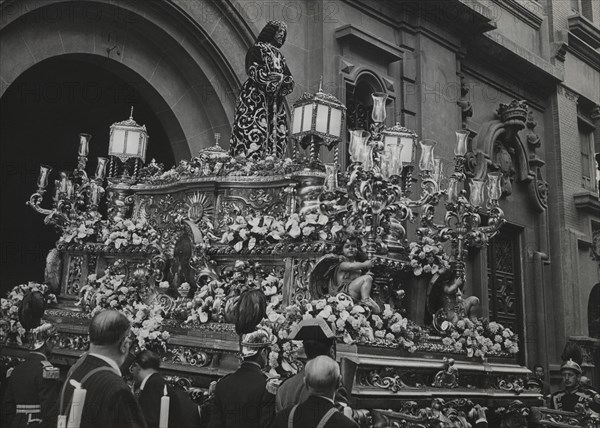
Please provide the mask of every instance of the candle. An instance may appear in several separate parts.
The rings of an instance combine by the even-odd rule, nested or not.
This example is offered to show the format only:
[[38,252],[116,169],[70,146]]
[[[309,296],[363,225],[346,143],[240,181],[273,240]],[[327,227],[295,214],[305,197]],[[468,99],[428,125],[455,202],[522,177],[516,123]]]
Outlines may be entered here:
[[91,139],[91,135],[83,133],[81,133],[80,135],[79,133],[80,139],[80,143],[78,153],[79,156],[85,157],[88,155],[89,151],[89,140]]
[[432,171],[434,167],[434,148],[437,143],[435,140],[427,139],[420,142],[421,150],[421,156],[419,164],[419,169],[422,171]]
[[457,156],[464,156],[467,152],[467,145],[468,141],[469,133],[470,132],[462,130],[460,131],[456,131],[457,143],[454,153]]
[[484,199],[484,187],[485,181],[478,179],[472,179],[470,187],[470,203],[475,206],[479,207],[483,205]]
[[167,394],[167,387],[165,384],[164,389],[164,394],[161,398],[160,412],[159,423],[159,428],[168,428],[169,410],[170,398]]
[[81,418],[85,401],[87,390],[82,388],[81,389],[81,384],[71,379],[70,382],[75,388],[73,393],[73,397],[69,415],[68,419],[67,428],[79,428],[81,422]]
[[385,105],[388,95],[385,93],[379,92],[375,92],[371,94],[373,102],[372,117],[373,122],[379,123],[384,122],[386,118],[386,112]]
[[60,175],[60,184],[59,189],[60,187],[60,192],[65,193],[67,192],[67,185],[68,177],[66,173],[65,172],[61,172]]
[[73,181],[71,180],[67,180],[66,189],[66,193],[68,198],[70,198],[73,194],[74,188]]
[[105,175],[106,171],[106,167],[108,162],[108,159],[103,157],[98,157],[98,163],[95,174],[95,178],[100,181],[104,180]]
[[43,189],[47,188],[49,175],[52,169],[51,167],[43,165],[41,165],[40,168],[40,174],[38,178],[38,183],[37,183],[39,188]]

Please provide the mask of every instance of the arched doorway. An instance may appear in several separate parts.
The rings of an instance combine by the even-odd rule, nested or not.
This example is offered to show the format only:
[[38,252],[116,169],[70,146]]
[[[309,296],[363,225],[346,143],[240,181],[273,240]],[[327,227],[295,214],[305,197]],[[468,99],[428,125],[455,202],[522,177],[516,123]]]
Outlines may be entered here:
[[[0,194],[0,204],[3,208],[0,225],[0,261],[3,292],[15,285],[32,280],[42,282],[46,255],[59,236],[52,227],[43,224],[43,217],[24,204],[35,189],[40,163],[53,167],[50,183],[57,177],[59,171],[72,171],[77,165],[78,132],[92,134],[87,172],[93,173],[97,156],[106,156],[108,151],[109,125],[128,118],[130,105],[135,106],[134,117],[138,123],[146,125],[150,136],[147,159],[155,158],[169,166],[176,162],[166,132],[151,107],[136,88],[126,81],[83,57],[73,56],[61,56],[42,61],[22,74],[5,92],[0,100],[0,115],[2,123],[0,130],[0,153],[3,190]],[[44,206],[51,207],[51,195],[47,194]]]
[[161,122],[176,158],[183,159],[214,143],[213,134],[220,132],[222,141],[228,141],[235,107],[235,96],[245,75],[243,61],[248,47],[252,42],[252,32],[228,2],[174,0],[167,2],[133,2],[129,0],[18,0],[7,0],[0,5],[3,18],[0,22],[1,52],[3,58],[11,58],[0,62],[0,97],[25,70],[46,59],[62,55],[79,54],[94,57],[102,67],[117,74],[137,88]]
[[77,132],[93,133],[88,166],[95,165],[95,156],[106,155],[109,125],[128,117],[130,104],[135,106],[134,119],[148,127],[150,135],[148,159],[155,157],[169,165],[180,159],[188,159],[202,148],[214,144],[213,133],[221,133],[221,141],[228,141],[235,104],[235,95],[244,76],[243,60],[255,29],[251,30],[227,0],[221,2],[176,0],[165,2],[133,2],[129,0],[5,0],[0,6],[0,56],[0,93],[2,130],[0,145],[2,150],[1,169],[4,179],[2,196],[0,274],[0,293],[23,281],[42,280],[45,255],[57,239],[56,233],[42,224],[41,217],[23,204],[34,190],[40,163],[49,163],[57,170],[74,168]]

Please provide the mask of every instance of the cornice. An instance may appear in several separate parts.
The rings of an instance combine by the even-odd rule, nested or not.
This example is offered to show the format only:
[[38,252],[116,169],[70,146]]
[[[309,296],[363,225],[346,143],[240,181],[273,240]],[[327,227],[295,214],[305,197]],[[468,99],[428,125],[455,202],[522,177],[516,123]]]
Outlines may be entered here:
[[587,43],[580,38],[575,34],[569,31],[568,36],[568,45],[567,50],[575,56],[593,68],[597,71],[600,71],[600,52],[594,49]]
[[361,42],[379,54],[386,57],[390,62],[402,59],[403,57],[404,51],[398,47],[377,36],[362,29],[352,24],[347,24],[335,29],[335,36],[337,40],[343,41],[348,40],[352,42]]
[[600,200],[598,194],[590,191],[582,192],[573,195],[574,202],[577,209],[581,210],[586,211],[592,214],[600,215]]
[[544,19],[543,10],[541,6],[536,2],[532,0],[493,0],[493,2],[508,10],[514,15],[533,28],[539,30]]

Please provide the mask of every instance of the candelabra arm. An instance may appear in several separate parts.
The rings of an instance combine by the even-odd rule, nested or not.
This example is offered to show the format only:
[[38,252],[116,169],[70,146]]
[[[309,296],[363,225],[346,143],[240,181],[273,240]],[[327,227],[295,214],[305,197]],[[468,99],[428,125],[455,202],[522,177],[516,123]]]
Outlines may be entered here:
[[26,205],[28,205],[34,209],[37,212],[44,215],[48,215],[52,213],[53,211],[54,210],[45,209],[40,206],[42,202],[43,198],[43,190],[37,190],[39,191],[31,195],[30,200],[26,202]]

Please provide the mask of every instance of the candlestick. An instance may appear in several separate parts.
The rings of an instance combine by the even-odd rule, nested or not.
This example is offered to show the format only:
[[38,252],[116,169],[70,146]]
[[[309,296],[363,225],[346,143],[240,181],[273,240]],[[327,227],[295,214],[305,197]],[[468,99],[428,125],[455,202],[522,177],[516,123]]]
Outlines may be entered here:
[[81,418],[87,392],[86,389],[81,388],[81,384],[78,382],[71,379],[70,382],[75,388],[73,394],[72,402],[68,419],[67,428],[79,428],[81,422]]
[[161,399],[160,413],[159,424],[159,428],[168,428],[170,398],[167,394],[167,387],[165,384],[164,389],[164,393]]

